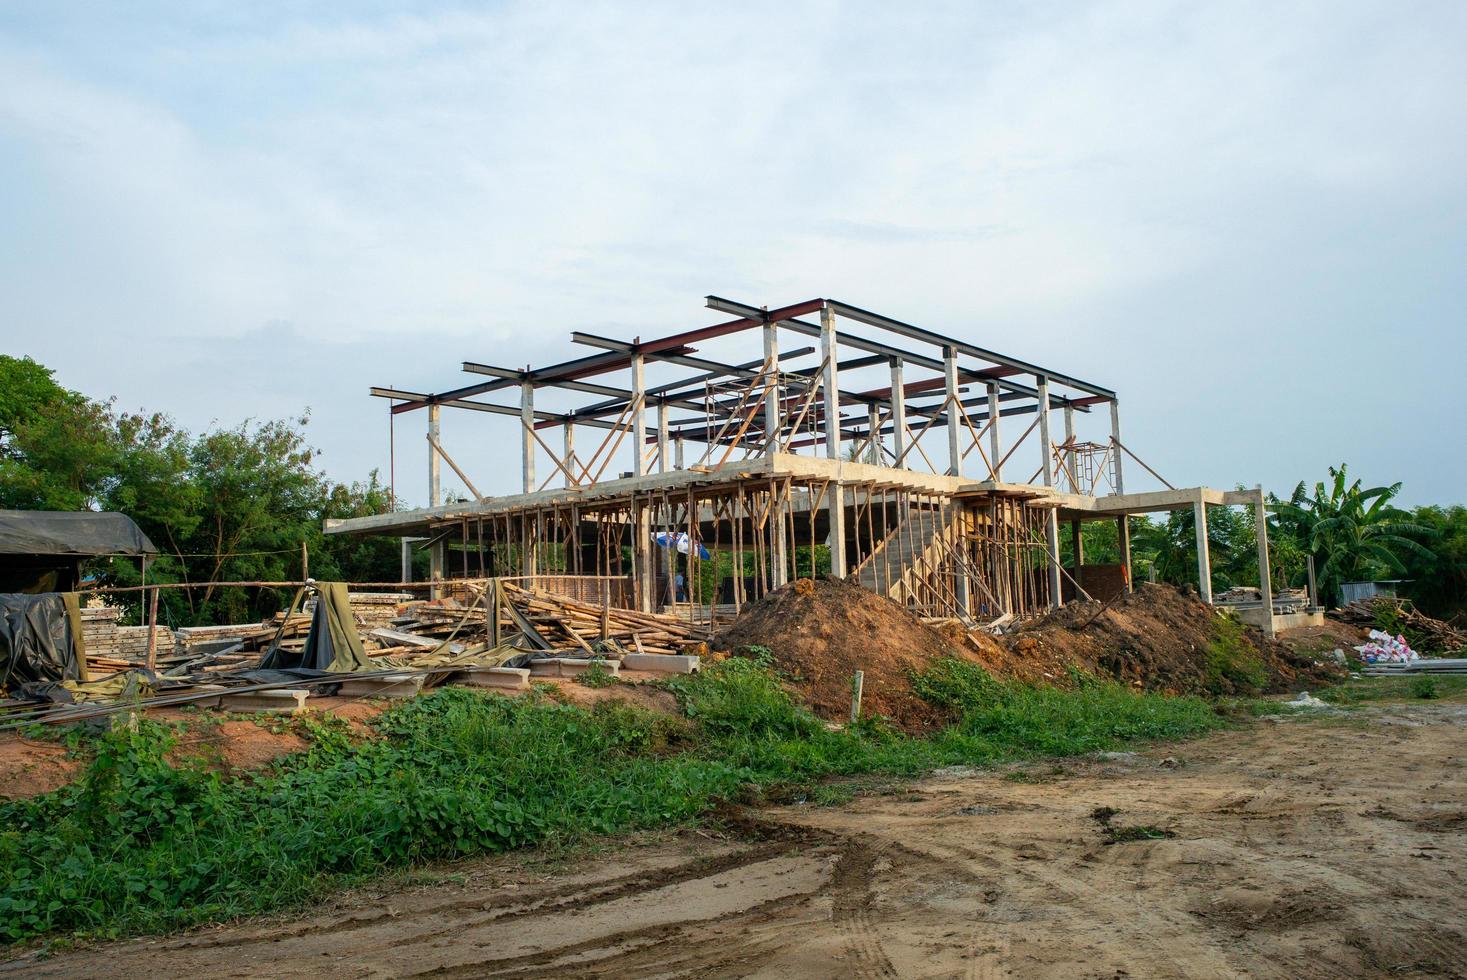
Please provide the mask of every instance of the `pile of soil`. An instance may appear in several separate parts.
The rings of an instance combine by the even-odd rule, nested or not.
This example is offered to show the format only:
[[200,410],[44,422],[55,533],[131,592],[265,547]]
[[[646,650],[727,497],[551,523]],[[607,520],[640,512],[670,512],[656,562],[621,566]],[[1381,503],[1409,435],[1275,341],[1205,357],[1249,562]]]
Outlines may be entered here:
[[[1068,665],[1143,689],[1174,694],[1254,694],[1260,691],[1220,673],[1208,662],[1219,628],[1216,610],[1201,601],[1194,592],[1168,585],[1143,583],[1130,595],[1106,607],[1095,601],[1074,602],[992,642],[981,636],[975,646],[982,661],[1001,675],[1033,681],[1065,682]],[[1239,630],[1239,652],[1247,663],[1261,667],[1264,693],[1281,693],[1338,681],[1346,674],[1342,666],[1264,636],[1252,627]]]
[[[940,656],[975,661],[1000,678],[1067,686],[1074,683],[1076,672],[1115,679],[1137,689],[1174,694],[1255,694],[1261,691],[1218,669],[1211,661],[1219,630],[1218,613],[1191,592],[1167,585],[1143,584],[1132,594],[1106,607],[1095,601],[1073,602],[1005,636],[969,633],[956,623],[928,627],[900,605],[847,580],[799,580],[749,605],[713,643],[716,649],[734,651],[752,644],[768,648],[795,693],[821,718],[840,722],[848,718],[853,673],[864,671],[863,712],[885,715],[908,732],[928,731],[951,719],[913,694],[909,677]],[[1327,658],[1267,639],[1255,628],[1238,628],[1235,653],[1263,682],[1263,693],[1283,693],[1342,680],[1345,670]]]
[[899,604],[849,580],[798,580],[745,607],[737,619],[713,641],[715,649],[735,651],[750,644],[769,648],[779,670],[788,677],[794,692],[822,719],[845,722],[849,717],[853,674],[863,670],[862,714],[881,714],[905,731],[924,731],[947,722],[945,714],[914,695],[909,672],[922,670],[936,657],[976,658],[972,651],[922,623]]

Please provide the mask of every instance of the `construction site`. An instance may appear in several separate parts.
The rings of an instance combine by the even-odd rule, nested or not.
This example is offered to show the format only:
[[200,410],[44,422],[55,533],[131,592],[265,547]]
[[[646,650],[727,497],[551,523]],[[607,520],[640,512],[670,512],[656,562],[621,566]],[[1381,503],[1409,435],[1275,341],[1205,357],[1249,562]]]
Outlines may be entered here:
[[[325,961],[347,976],[948,976],[1459,975],[1467,936],[1440,916],[1462,901],[1462,782],[1448,761],[1466,718],[1458,697],[1405,715],[1391,703],[1357,709],[1342,747],[1343,708],[1307,693],[1366,679],[1400,686],[1467,669],[1467,660],[1416,661],[1402,638],[1367,631],[1387,613],[1444,652],[1467,646],[1467,632],[1384,595],[1324,613],[1315,583],[1274,589],[1264,491],[1172,485],[1123,439],[1120,395],[1103,385],[828,298],[768,309],[708,296],[715,324],[649,339],[570,334],[594,353],[537,368],[462,362],[470,383],[429,391],[374,387],[390,415],[389,473],[426,470],[429,506],[326,521],[327,536],[400,540],[400,581],[344,582],[299,581],[149,582],[160,549],[123,514],[0,511],[5,702],[0,702],[0,792],[11,823],[11,971],[32,976],[316,975]],[[1136,580],[1131,522],[1177,510],[1194,520],[1196,588]],[[171,627],[158,618],[160,592],[218,588],[278,591],[290,600],[264,621]],[[1208,526],[1220,507],[1248,509],[1259,580],[1213,595]],[[444,410],[488,416],[474,438],[519,461],[518,492],[480,493],[513,477],[469,472],[441,432]],[[89,833],[164,884],[120,900]],[[120,935],[196,927],[172,939],[104,943],[52,958],[37,937]],[[137,560],[142,585],[95,584],[87,561]],[[1085,528],[1103,521],[1119,561],[1090,561]],[[161,794],[151,811],[133,806],[133,785]],[[1383,898],[1369,883],[1411,877]]]
[[[429,549],[434,583],[508,576],[606,584],[617,605],[670,614],[712,630],[731,621],[745,605],[803,576],[851,579],[922,617],[955,620],[968,629],[1001,630],[1078,598],[1109,600],[1132,588],[1128,516],[1186,509],[1195,515],[1201,601],[1211,603],[1207,507],[1250,507],[1257,513],[1259,568],[1268,569],[1263,492],[1172,486],[1122,441],[1120,397],[1102,385],[834,300],[816,299],[771,309],[708,296],[707,309],[733,319],[652,339],[619,340],[575,331],[570,339],[596,353],[541,367],[512,368],[465,361],[462,370],[483,379],[435,393],[373,387],[396,417],[425,425],[429,507],[330,523],[329,533],[403,537],[406,578],[410,548]],[[484,439],[520,446],[520,493],[484,497],[440,440],[443,410],[486,413]],[[1123,557],[1119,565],[1088,564],[1081,527],[1095,521],[1116,522]],[[1257,624],[1273,635],[1275,605],[1267,573],[1258,581]],[[740,344],[731,364],[701,355],[698,346],[724,337]],[[442,501],[444,466],[463,483],[468,499]],[[569,393],[574,405],[537,408],[537,395]],[[1061,561],[1061,535],[1069,536],[1071,565]]]

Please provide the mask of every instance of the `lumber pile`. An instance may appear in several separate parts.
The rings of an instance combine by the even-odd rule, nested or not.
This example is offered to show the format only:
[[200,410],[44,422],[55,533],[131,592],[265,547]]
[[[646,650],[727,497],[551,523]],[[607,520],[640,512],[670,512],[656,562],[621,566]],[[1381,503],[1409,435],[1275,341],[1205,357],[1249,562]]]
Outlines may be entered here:
[[[705,631],[677,617],[594,604],[537,589],[528,589],[511,582],[503,582],[504,599],[528,620],[540,637],[554,649],[579,650],[586,655],[607,650],[654,654],[680,654],[706,641]],[[514,628],[512,622],[502,621],[502,625]]]
[[1330,613],[1332,617],[1353,625],[1371,627],[1390,624],[1390,628],[1406,634],[1419,648],[1451,651],[1467,649],[1467,632],[1451,623],[1433,618],[1419,612],[1409,600],[1390,596],[1376,596],[1366,600],[1358,600]]

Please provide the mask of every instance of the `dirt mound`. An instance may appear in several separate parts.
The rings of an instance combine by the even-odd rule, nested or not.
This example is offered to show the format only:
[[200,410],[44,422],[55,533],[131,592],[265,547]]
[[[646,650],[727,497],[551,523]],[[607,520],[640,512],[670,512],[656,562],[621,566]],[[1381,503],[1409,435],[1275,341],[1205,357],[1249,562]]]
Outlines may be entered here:
[[849,718],[852,679],[856,670],[863,671],[863,713],[884,715],[905,731],[924,731],[947,720],[943,714],[911,691],[910,672],[923,670],[934,658],[943,656],[977,659],[969,649],[925,625],[898,604],[851,581],[801,579],[745,607],[737,619],[713,641],[717,649],[732,650],[751,645],[767,647],[799,696],[822,719],[843,721]]
[[1003,675],[1029,680],[1065,681],[1066,665],[1113,678],[1136,687],[1170,693],[1224,694],[1278,693],[1340,680],[1343,669],[1264,637],[1261,632],[1224,619],[1193,593],[1168,585],[1142,584],[1131,594],[1107,608],[1094,601],[1074,602],[991,644],[980,639],[980,659]]

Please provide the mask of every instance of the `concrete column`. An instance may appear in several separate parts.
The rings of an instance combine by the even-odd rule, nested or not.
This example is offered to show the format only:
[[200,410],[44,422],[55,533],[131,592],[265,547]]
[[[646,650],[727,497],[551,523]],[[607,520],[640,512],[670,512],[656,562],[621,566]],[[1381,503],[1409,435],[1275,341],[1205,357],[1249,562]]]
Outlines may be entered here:
[[1273,621],[1272,594],[1267,531],[1267,517],[1263,492],[1260,485],[1256,488],[1255,513],[1260,586],[1263,602],[1263,629],[1266,636],[1272,639],[1275,635]]
[[522,472],[523,492],[530,493],[537,489],[535,474],[535,441],[533,433],[534,420],[534,388],[531,382],[525,381],[521,385],[522,459]]
[[435,447],[440,441],[440,405],[430,404],[428,410],[429,461],[428,474],[428,499],[430,508],[441,504],[441,455]]
[[400,538],[401,552],[401,582],[412,582],[413,566],[412,543],[410,538]]
[[[903,361],[899,358],[892,358],[890,362],[891,378],[891,391],[890,398],[893,427],[893,451],[896,458],[900,458],[907,448],[907,433],[905,419],[904,384],[903,375]],[[903,461],[900,468],[909,468]]]
[[[440,405],[430,404],[428,408],[429,462],[429,481],[428,494],[430,508],[441,505],[441,455],[436,447],[440,442]],[[437,582],[443,578],[445,565],[445,551],[443,541],[430,545],[430,581]],[[430,598],[441,598],[441,590],[436,585],[431,589]]]
[[659,399],[657,405],[658,472],[667,472],[670,467],[669,453],[670,449],[668,430],[668,421],[669,407],[666,399]]
[[992,479],[996,482],[1001,481],[1001,448],[999,427],[1001,418],[1000,411],[999,390],[997,382],[990,382],[987,387],[989,420],[990,462],[993,468]]
[[685,438],[680,434],[674,438],[675,453],[674,457],[676,469],[681,470],[685,469]]
[[[821,309],[821,353],[825,365],[823,385],[827,459],[840,460],[842,440],[837,358],[838,350],[834,309],[827,304]],[[844,577],[847,571],[845,557],[845,515],[843,485],[837,480],[826,490],[829,531],[827,540],[831,561],[831,574],[837,577]]]
[[880,425],[879,412],[875,403],[868,405],[868,429],[870,436],[867,458],[872,465],[881,465],[883,461],[883,439],[879,432]]
[[949,460],[948,475],[956,476],[960,475],[961,465],[960,435],[961,424],[961,410],[958,405],[959,394],[958,389],[957,353],[954,348],[944,347],[944,364],[945,386],[947,398],[947,423],[949,451]]
[[645,504],[634,504],[632,555],[632,564],[635,581],[636,602],[642,612],[653,612],[655,600],[654,592],[655,578],[652,552],[655,547],[651,539],[650,514]]
[[567,420],[564,426],[563,437],[563,449],[565,473],[564,486],[568,488],[574,485],[571,474],[575,473],[574,452],[574,423]]
[[1050,410],[1047,378],[1037,375],[1037,410],[1039,414],[1039,434],[1042,451],[1042,484],[1047,487],[1053,485],[1052,459],[1052,448],[1050,428]]
[[[765,454],[770,455],[777,451],[779,439],[781,412],[779,403],[780,387],[776,381],[767,389],[764,408]],[[777,326],[773,321],[763,325],[763,341],[765,364],[765,382],[769,383],[777,377],[778,367],[778,349]]]
[[1063,408],[1063,416],[1066,448],[1064,456],[1071,492],[1079,494],[1082,490],[1078,484],[1078,474],[1076,470],[1075,453],[1072,447],[1075,439],[1074,410],[1072,405],[1067,401]]
[[644,357],[639,353],[634,353],[631,358],[632,408],[630,422],[634,454],[633,473],[638,477],[645,475],[645,426],[644,422],[645,392]]
[[1124,493],[1124,487],[1122,470],[1123,454],[1120,443],[1121,435],[1118,403],[1118,399],[1112,399],[1110,405],[1112,440],[1114,459],[1115,491],[1117,495]]
[[1210,557],[1206,505],[1199,495],[1199,499],[1193,504],[1199,583],[1199,594],[1203,602],[1211,604],[1212,600]]
[[827,304],[821,309],[821,352],[824,363],[823,388],[826,440],[826,456],[830,459],[840,459],[842,438],[838,381],[836,319],[834,309]]

